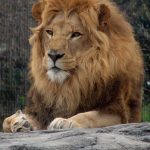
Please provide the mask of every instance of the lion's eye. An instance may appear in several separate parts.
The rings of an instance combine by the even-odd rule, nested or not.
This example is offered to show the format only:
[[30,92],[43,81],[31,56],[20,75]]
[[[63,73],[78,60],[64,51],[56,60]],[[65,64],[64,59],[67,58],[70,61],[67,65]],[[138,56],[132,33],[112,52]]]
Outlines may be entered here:
[[81,36],[82,34],[79,32],[73,32],[71,36],[71,38],[76,38]]
[[46,30],[47,34],[51,36],[53,36],[53,31],[51,30]]

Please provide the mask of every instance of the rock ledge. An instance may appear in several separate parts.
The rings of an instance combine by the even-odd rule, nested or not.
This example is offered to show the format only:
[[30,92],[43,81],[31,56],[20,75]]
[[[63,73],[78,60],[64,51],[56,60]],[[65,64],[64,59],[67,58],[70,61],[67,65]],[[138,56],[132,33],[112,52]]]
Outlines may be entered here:
[[138,124],[129,124],[113,126],[104,128],[94,129],[79,129],[63,130],[43,131],[39,131],[27,133],[0,133],[0,150],[150,150],[150,123],[142,123]]

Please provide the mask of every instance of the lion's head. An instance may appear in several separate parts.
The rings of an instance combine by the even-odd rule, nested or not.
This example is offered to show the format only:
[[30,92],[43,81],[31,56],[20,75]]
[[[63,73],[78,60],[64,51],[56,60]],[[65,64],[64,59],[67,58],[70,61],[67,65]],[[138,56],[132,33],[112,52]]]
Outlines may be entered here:
[[81,64],[78,64],[78,57],[90,48],[92,43],[87,30],[83,25],[79,17],[76,13],[72,12],[68,12],[68,14],[66,14],[62,11],[61,11],[47,24],[46,24],[43,30],[42,37],[42,45],[44,52],[43,66],[44,66],[47,71],[48,78],[52,81],[61,83],[72,75],[74,71],[76,71],[78,67]]
[[[72,77],[76,73],[80,70],[85,69],[85,67],[89,67],[90,72],[93,72],[94,67],[92,63],[100,63],[99,60],[100,55],[99,54],[103,55],[102,61],[106,57],[107,57],[104,53],[106,54],[109,48],[109,40],[108,36],[109,32],[110,11],[108,7],[100,1],[94,0],[73,0],[69,1],[65,0],[43,0],[33,6],[33,15],[38,22],[39,22],[39,26],[33,30],[34,34],[30,40],[34,47],[36,47],[34,51],[40,51],[38,52],[34,52],[38,55],[35,59],[39,62],[36,62],[33,67],[37,66],[35,65],[41,66],[43,71],[50,81],[59,83],[63,83],[67,79]],[[105,64],[107,68],[107,64],[103,61],[102,68]],[[36,59],[40,56],[40,60]],[[96,62],[96,57],[97,59],[98,62]],[[97,55],[97,57],[94,56]]]

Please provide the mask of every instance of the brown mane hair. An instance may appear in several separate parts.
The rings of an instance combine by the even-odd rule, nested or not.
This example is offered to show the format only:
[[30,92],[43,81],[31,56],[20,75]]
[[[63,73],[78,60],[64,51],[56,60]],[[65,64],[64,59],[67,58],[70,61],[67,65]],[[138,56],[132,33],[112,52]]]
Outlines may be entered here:
[[[134,120],[136,113],[133,108],[134,106],[141,105],[141,101],[137,101],[135,97],[141,97],[139,90],[141,87],[143,75],[143,65],[140,52],[139,51],[139,46],[135,40],[132,28],[118,9],[115,4],[107,0],[41,0],[39,3],[40,7],[34,8],[33,15],[39,23],[37,27],[32,29],[33,33],[30,39],[30,41],[32,48],[30,63],[31,88],[29,94],[30,104],[25,108],[26,113],[35,116],[42,125],[42,129],[46,127],[50,121],[57,117],[69,117],[81,112],[97,109],[97,108],[105,112],[111,112],[122,115],[122,123],[135,121]],[[83,25],[87,29],[91,39],[93,47],[82,55],[78,56],[77,60],[82,67],[75,72],[72,77],[68,79],[61,85],[56,83],[50,82],[45,74],[46,74],[42,64],[44,52],[41,41],[41,34],[46,23],[51,21],[61,10],[66,14],[76,11]],[[106,22],[107,24],[106,29],[104,26]],[[34,13],[35,9],[38,13]],[[100,22],[101,18],[104,22]],[[127,106],[133,106],[128,108]]]

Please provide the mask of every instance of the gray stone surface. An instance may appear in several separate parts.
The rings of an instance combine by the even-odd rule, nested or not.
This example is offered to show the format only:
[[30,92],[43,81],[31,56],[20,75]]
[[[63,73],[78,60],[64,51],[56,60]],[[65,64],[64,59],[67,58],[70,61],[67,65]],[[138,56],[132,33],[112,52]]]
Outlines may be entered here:
[[27,133],[0,133],[0,150],[150,150],[150,123],[143,123],[139,124],[133,124],[119,125],[110,127],[95,129],[79,129],[61,130],[43,131],[39,131]]

